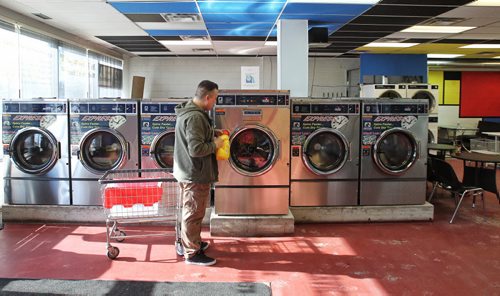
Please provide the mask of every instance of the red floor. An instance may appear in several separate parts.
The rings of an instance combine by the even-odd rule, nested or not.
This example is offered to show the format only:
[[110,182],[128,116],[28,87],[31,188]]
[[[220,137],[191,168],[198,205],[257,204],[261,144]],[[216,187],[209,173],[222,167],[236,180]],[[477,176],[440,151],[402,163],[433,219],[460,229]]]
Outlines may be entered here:
[[[107,279],[165,281],[224,281],[233,282],[246,281],[269,282],[275,295],[500,295],[500,205],[493,194],[486,193],[486,211],[480,202],[475,209],[471,208],[471,200],[467,198],[453,224],[448,224],[454,205],[452,199],[443,191],[439,191],[435,201],[435,222],[334,224],[319,224],[297,225],[293,236],[268,238],[210,237],[208,229],[202,234],[212,245],[206,252],[218,260],[216,265],[210,267],[188,266],[175,254],[172,237],[126,239],[123,243],[113,243],[120,248],[120,256],[114,262],[105,256],[105,228],[100,226],[23,224],[6,224],[4,230],[0,231],[0,277],[75,279]],[[135,227],[128,230],[128,234],[150,230],[161,232],[165,228],[157,227]]]

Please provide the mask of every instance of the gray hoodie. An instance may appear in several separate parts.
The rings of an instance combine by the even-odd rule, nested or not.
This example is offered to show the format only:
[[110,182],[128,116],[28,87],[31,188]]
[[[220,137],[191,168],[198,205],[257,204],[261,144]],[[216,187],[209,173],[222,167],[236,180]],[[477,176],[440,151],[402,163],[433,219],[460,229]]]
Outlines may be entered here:
[[175,107],[175,111],[177,118],[175,132],[174,157],[174,165],[173,169],[174,177],[180,182],[209,183],[218,181],[218,168],[215,155],[216,147],[214,140],[214,133],[209,116],[203,109],[194,104],[192,100],[180,104]]

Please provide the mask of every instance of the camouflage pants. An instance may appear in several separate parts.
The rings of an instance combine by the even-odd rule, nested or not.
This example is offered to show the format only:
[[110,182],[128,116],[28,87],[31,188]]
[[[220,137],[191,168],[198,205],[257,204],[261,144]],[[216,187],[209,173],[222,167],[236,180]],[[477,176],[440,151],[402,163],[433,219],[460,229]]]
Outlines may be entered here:
[[205,211],[210,194],[210,183],[188,183],[178,182],[181,190],[182,204],[181,238],[184,249],[184,254],[185,258],[191,257],[200,249],[201,241],[201,233],[202,221],[205,214]]

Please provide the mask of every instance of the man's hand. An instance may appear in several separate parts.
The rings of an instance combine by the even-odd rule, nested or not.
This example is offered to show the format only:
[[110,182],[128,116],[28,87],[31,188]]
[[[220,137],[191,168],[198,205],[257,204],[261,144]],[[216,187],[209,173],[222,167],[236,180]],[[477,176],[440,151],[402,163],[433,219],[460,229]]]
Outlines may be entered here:
[[224,141],[221,137],[215,137],[214,140],[215,145],[216,143],[216,148],[218,149],[223,147]]

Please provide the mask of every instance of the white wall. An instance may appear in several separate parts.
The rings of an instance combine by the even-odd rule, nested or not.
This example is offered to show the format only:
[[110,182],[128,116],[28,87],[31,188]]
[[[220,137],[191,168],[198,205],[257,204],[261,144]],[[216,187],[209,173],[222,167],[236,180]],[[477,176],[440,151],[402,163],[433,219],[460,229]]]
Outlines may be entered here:
[[[197,84],[202,80],[207,79],[216,82],[221,89],[240,89],[241,66],[260,66],[260,89],[277,89],[277,61],[276,57],[177,57],[135,57],[125,61],[124,74],[123,97],[130,97],[132,76],[145,76],[144,98],[189,97],[193,96]],[[347,77],[347,70],[359,68],[359,59],[324,58],[309,58],[309,82],[308,87],[310,96],[319,97],[327,96],[332,97],[346,93]]]
[[438,111],[438,126],[455,126],[458,124],[463,127],[472,128],[476,128],[478,122],[482,118],[459,118],[459,106],[446,106],[440,105]]

